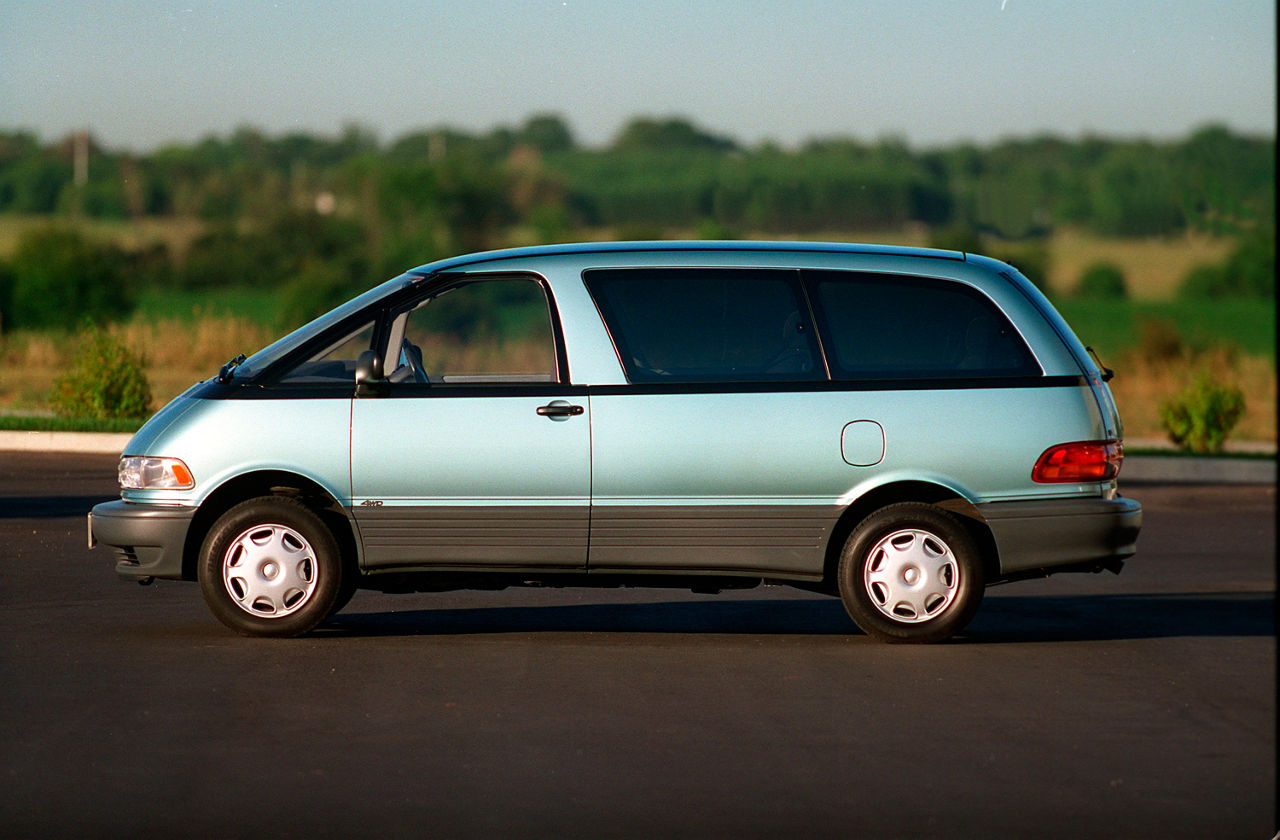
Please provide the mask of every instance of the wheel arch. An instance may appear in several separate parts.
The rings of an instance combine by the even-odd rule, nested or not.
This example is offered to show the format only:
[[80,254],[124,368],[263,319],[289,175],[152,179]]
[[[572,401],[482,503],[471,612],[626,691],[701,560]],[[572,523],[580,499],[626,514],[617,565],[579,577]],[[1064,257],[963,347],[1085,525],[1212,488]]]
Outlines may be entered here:
[[300,474],[283,470],[259,470],[234,477],[217,488],[202,502],[192,519],[183,548],[183,580],[197,580],[197,566],[201,547],[210,530],[220,517],[237,504],[252,498],[268,496],[283,496],[297,499],[319,516],[332,533],[349,571],[354,574],[358,571],[359,551],[355,529],[350,517],[334,497],[322,485]]
[[984,575],[987,581],[997,580],[1000,568],[998,549],[991,531],[975,506],[954,489],[938,483],[918,480],[905,480],[878,486],[857,497],[843,511],[832,530],[826,548],[823,577],[824,587],[836,592],[837,574],[841,554],[848,538],[858,524],[877,511],[889,505],[905,502],[914,502],[934,505],[954,515],[976,544],[981,555]]

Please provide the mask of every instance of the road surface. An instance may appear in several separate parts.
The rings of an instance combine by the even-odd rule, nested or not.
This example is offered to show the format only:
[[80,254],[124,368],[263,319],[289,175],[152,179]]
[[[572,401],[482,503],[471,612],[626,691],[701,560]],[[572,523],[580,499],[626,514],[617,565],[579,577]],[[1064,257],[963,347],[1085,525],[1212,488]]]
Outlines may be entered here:
[[711,596],[664,590],[541,590],[397,596],[361,592],[331,624],[305,639],[279,641],[238,638],[208,615],[195,584],[160,582],[148,588],[116,580],[106,551],[85,548],[85,511],[115,493],[113,456],[1,453],[0,460],[0,837],[294,837],[417,836],[434,838],[971,837],[1270,837],[1276,832],[1275,488],[1137,485],[1125,489],[1146,506],[1140,552],[1121,575],[1069,575],[993,588],[965,635],[928,647],[886,646],[859,634],[835,600],[775,587]]

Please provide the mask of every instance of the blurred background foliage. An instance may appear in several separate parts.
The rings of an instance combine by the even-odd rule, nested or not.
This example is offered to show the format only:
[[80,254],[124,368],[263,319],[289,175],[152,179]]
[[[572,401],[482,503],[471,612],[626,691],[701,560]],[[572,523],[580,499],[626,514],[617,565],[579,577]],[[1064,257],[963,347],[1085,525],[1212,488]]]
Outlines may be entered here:
[[[356,124],[331,137],[300,133],[271,136],[250,128],[142,153],[106,148],[84,135],[49,142],[25,131],[0,131],[0,332],[6,368],[28,357],[41,332],[72,331],[79,325],[240,317],[270,333],[291,328],[378,282],[433,259],[492,247],[590,239],[657,238],[797,238],[896,242],[986,253],[1009,261],[1052,296],[1084,339],[1114,355],[1140,346],[1144,323],[1162,323],[1194,352],[1229,343],[1246,353],[1274,354],[1275,142],[1210,125],[1177,140],[1036,137],[916,151],[897,139],[817,138],[790,150],[766,142],[750,148],[679,118],[636,117],[606,147],[581,147],[561,117],[545,114],[482,134],[437,126],[385,142]],[[166,356],[148,346],[148,360]],[[244,338],[246,329],[220,330]]]
[[[749,149],[682,119],[636,117],[604,148],[581,148],[561,118],[539,114],[519,126],[476,135],[445,127],[411,133],[384,145],[368,130],[351,125],[335,138],[296,133],[272,138],[250,128],[144,154],[106,149],[87,139],[87,174],[76,183],[74,137],[49,144],[26,132],[0,133],[0,215],[46,218],[58,227],[28,232],[1,252],[0,329],[54,326],[64,318],[115,319],[127,314],[148,290],[278,289],[277,325],[291,325],[402,269],[453,254],[515,243],[555,241],[586,232],[594,238],[697,236],[811,237],[833,233],[925,227],[931,245],[1003,255],[1044,286],[1050,269],[1044,242],[1063,225],[1104,237],[1173,237],[1192,231],[1240,239],[1227,262],[1201,265],[1183,280],[1187,295],[1202,297],[1273,296],[1275,141],[1238,135],[1220,126],[1207,127],[1180,141],[1035,138],[916,152],[897,140],[816,139],[793,151],[766,144]],[[189,236],[124,245],[85,234],[85,220],[106,223],[184,220]],[[60,313],[50,299],[77,301],[77,312]]]

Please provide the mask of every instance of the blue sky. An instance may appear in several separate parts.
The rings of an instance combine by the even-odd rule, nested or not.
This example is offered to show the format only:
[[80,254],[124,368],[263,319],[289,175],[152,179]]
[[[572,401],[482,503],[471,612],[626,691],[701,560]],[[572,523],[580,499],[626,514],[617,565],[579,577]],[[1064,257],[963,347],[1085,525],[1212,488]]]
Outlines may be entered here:
[[0,4],[0,130],[33,129],[48,141],[84,125],[106,144],[140,151],[251,125],[273,134],[301,130],[330,135],[356,121],[387,141],[415,129],[447,124],[475,132],[519,123],[535,112],[560,113],[583,144],[605,144],[634,116],[685,116],[707,130],[750,144],[768,140],[791,146],[813,137],[903,138],[915,148],[1034,134],[1176,137],[1212,121],[1254,134],[1276,135],[1275,3],[1258,0],[1112,0],[879,0],[875,2],[672,0],[613,2],[554,0],[446,2],[383,0],[361,2],[92,0],[3,0]]

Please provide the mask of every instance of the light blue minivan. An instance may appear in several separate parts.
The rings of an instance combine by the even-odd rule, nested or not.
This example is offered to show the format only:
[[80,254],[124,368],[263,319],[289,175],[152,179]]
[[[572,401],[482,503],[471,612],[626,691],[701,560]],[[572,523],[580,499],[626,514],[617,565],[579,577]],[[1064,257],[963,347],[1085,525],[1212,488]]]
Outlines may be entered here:
[[110,546],[123,577],[195,580],[216,617],[244,635],[291,636],[308,632],[345,605],[356,589],[423,591],[514,586],[657,586],[709,591],[775,582],[840,596],[856,625],[885,642],[930,642],[950,637],[968,624],[989,584],[1065,571],[1117,571],[1135,550],[1142,508],[1116,490],[1123,450],[1120,420],[1102,369],[1041,293],[1011,266],[982,256],[937,250],[833,244],[657,242],[552,246],[481,253],[428,264],[378,286],[247,358],[241,355],[164,407],[130,441],[119,464],[121,499],[96,506],[89,515],[90,542]]

